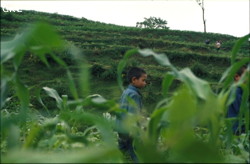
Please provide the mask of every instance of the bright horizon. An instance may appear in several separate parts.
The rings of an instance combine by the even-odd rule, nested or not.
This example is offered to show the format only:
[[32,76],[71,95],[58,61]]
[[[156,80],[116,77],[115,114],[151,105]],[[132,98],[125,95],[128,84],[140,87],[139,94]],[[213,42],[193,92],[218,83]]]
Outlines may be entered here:
[[[203,32],[204,27],[202,17],[202,10],[195,0],[179,0],[175,1],[171,0],[159,1],[154,1],[1,1],[1,7],[8,9],[33,10],[51,13],[56,13],[64,15],[68,15],[80,18],[83,17],[90,20],[125,26],[135,27],[136,22],[140,22],[151,16],[158,17],[167,21],[167,26],[172,30],[194,31]],[[205,0],[205,10],[206,28],[208,33],[216,33],[232,35],[237,37],[241,37],[245,35],[249,34],[249,0],[217,0],[219,1],[211,0]]]

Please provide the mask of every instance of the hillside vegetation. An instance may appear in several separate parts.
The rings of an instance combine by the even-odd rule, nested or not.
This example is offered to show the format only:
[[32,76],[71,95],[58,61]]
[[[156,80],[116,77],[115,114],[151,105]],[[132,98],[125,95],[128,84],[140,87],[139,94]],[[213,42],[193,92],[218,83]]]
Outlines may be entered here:
[[[209,81],[214,89],[218,88],[217,83],[222,74],[230,64],[230,53],[234,44],[239,39],[233,36],[217,34],[193,32],[189,31],[145,29],[132,27],[125,27],[88,20],[84,18],[79,19],[71,16],[44,13],[33,11],[24,11],[21,13],[4,13],[1,9],[1,36],[2,40],[7,40],[13,37],[20,32],[31,23],[39,21],[43,21],[48,22],[53,25],[58,33],[66,40],[73,43],[82,50],[82,54],[86,57],[89,62],[92,78],[91,86],[93,87],[92,92],[101,94],[108,98],[118,100],[121,93],[119,91],[116,84],[116,73],[117,65],[127,50],[134,48],[148,48],[153,50],[158,53],[165,53],[173,64],[179,68],[190,67],[193,72],[199,77],[203,78]],[[58,90],[62,94],[69,93],[65,86],[65,70],[52,63],[53,70],[49,69],[43,64],[33,55],[27,52],[26,58],[20,71],[25,82],[32,87],[47,85]],[[160,66],[150,58],[144,58],[137,56],[129,62],[128,66],[138,66],[144,68],[149,75],[149,84],[143,92],[145,99],[145,104],[153,106],[155,101],[161,98],[161,94],[160,87],[164,73],[168,69]],[[65,51],[59,54],[70,66],[73,71],[77,69],[74,65],[73,57]],[[240,58],[248,55],[250,51],[246,42],[242,47],[238,55]],[[221,50],[217,52],[214,45],[216,40],[222,40],[222,45]],[[208,46],[203,42],[209,38],[211,42]],[[178,80],[175,84],[178,85]]]
[[[140,163],[249,163],[249,138],[250,134],[249,125],[249,62],[248,35],[239,39],[232,36],[168,30],[153,30],[118,26],[55,14],[49,14],[30,11],[19,13],[1,13],[1,95],[0,99],[1,111],[1,162],[8,163],[133,163],[128,151],[120,149],[119,142],[122,134],[128,135],[133,141],[133,147]],[[124,77],[127,69],[132,66],[143,67],[149,75],[148,84],[142,91],[144,108],[142,112],[134,113],[128,113],[120,108],[118,101],[122,91],[127,82]],[[240,85],[243,90],[239,116],[233,118],[226,117],[228,107],[235,99],[234,94]],[[212,45],[204,45],[204,38],[223,42],[222,48],[218,53]],[[238,82],[234,83],[234,75],[242,66],[247,64],[247,68]],[[239,134],[233,132],[232,127],[237,119],[239,123]],[[125,114],[123,118],[117,121],[121,114]],[[134,105],[130,100],[128,105]]]

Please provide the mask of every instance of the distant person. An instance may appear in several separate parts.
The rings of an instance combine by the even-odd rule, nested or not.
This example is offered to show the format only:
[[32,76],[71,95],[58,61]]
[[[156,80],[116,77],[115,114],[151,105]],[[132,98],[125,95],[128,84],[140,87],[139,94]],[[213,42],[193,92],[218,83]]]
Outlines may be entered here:
[[[236,95],[235,99],[231,105],[230,103],[230,105],[227,112],[227,117],[230,118],[237,118],[239,116],[241,103],[242,99],[243,91],[241,87],[237,87],[236,91]],[[233,132],[235,135],[239,135],[241,133],[245,133],[245,126],[242,126],[240,132],[239,125],[239,121],[234,121],[233,124],[232,128]],[[234,81],[237,82],[238,82],[243,74],[246,70],[246,66],[243,66],[236,74],[234,77]]]
[[[137,114],[141,112],[142,108],[142,96],[139,90],[147,85],[146,84],[147,75],[146,72],[142,69],[137,67],[133,67],[128,71],[127,78],[128,78],[129,84],[126,90],[122,93],[120,103],[120,107],[130,113]],[[119,133],[119,146],[121,150],[127,151],[134,162],[137,162],[137,158],[132,144],[133,142],[132,138],[127,134],[125,134]],[[119,119],[122,120],[127,116],[124,112],[120,117]],[[130,103],[132,99],[133,103]]]
[[206,45],[209,45],[210,44],[210,40],[208,39],[206,39],[205,42]]
[[216,41],[215,46],[218,53],[221,47],[221,41]]

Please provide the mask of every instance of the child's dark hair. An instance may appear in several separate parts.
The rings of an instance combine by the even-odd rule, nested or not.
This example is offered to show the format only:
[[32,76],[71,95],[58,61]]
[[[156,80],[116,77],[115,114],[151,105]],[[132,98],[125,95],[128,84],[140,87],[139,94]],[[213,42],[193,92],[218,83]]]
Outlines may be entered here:
[[247,68],[247,65],[243,65],[236,73],[237,75],[241,76]]
[[137,79],[138,79],[143,75],[141,74],[146,74],[145,70],[142,69],[137,67],[133,67],[128,71],[127,75],[127,79],[130,84],[132,82],[132,78],[135,77]]

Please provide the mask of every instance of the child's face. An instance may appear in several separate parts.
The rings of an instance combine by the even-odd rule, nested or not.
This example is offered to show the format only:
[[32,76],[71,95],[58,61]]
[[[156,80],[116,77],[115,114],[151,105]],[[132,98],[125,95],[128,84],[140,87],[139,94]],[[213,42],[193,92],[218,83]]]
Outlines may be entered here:
[[240,75],[236,74],[234,77],[235,82],[238,82],[240,79],[243,74],[248,70],[246,69],[245,68],[242,74],[242,75]]
[[134,77],[132,79],[132,85],[133,85],[138,88],[142,88],[146,86],[146,84],[147,74],[142,74],[140,78],[136,79],[138,78]]
[[237,74],[237,75],[234,76],[234,80],[237,82],[240,80],[241,76]]

